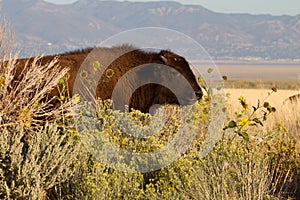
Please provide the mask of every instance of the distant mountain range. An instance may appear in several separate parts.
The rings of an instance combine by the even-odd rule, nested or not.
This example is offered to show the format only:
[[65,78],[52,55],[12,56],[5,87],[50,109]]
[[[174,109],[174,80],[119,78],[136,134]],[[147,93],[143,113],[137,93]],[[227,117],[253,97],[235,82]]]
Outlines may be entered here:
[[281,16],[261,15],[239,14],[224,14],[211,11],[201,6],[193,5],[183,5],[179,3],[170,1],[154,2],[105,1],[93,0],[81,0],[69,5],[56,5],[40,0],[2,0],[2,13],[6,14],[13,25],[17,46],[22,48],[22,54],[31,54],[35,52],[41,52],[47,54],[51,54],[91,46],[95,46],[108,37],[125,30],[136,28],[149,26],[170,28],[186,34],[198,41],[213,57],[219,59],[248,57],[253,58],[257,57],[267,59],[300,59],[300,15],[294,16]]

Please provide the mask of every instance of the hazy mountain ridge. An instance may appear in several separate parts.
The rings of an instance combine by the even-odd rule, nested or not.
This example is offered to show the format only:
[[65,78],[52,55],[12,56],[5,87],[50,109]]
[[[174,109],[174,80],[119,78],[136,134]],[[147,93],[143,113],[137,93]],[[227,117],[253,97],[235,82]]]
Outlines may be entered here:
[[174,2],[128,2],[88,0],[81,0],[69,5],[57,5],[45,2],[41,0],[3,0],[3,6],[2,10],[9,18],[14,25],[18,44],[23,50],[35,48],[40,51],[47,53],[54,53],[89,46],[94,46],[98,44],[106,38],[122,31],[130,29],[150,26],[154,26],[170,28],[184,33],[195,39],[206,48],[212,56],[219,58],[238,57],[251,57],[274,58],[278,59],[285,58],[298,59],[300,54],[300,15],[292,16],[253,15],[245,14],[225,14],[213,12],[201,6],[189,5],[184,5]]

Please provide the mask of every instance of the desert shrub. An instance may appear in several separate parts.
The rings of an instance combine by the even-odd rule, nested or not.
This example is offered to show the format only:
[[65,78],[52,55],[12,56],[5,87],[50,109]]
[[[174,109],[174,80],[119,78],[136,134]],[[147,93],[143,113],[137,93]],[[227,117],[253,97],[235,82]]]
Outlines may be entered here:
[[105,163],[100,162],[93,157],[89,152],[82,151],[75,174],[72,179],[68,181],[69,194],[72,194],[71,199],[93,199],[97,200],[106,199],[142,199],[143,193],[141,186],[143,182],[143,177],[141,173],[128,173],[117,170],[107,166]]
[[79,144],[75,141],[67,141],[67,136],[59,134],[58,126],[47,124],[45,126],[37,128],[37,130],[31,137],[29,142],[25,144],[22,139],[26,134],[21,124],[13,127],[7,127],[1,128],[0,140],[0,180],[1,184],[0,193],[1,199],[45,199],[48,190],[60,183],[68,180],[73,175],[74,167],[74,160],[76,160],[76,156],[79,149]]
[[273,137],[275,138],[270,138],[270,140],[267,144],[264,150],[269,156],[271,161],[270,166],[273,170],[272,178],[272,192],[286,198],[289,197],[293,197],[297,199],[299,198],[299,186],[300,158],[299,149],[297,149],[294,141],[290,139],[281,137]]
[[[225,125],[223,138],[216,145],[211,153],[205,157],[199,156],[199,149],[203,143],[210,118],[210,97],[192,106],[192,111],[183,123],[177,118],[185,112],[182,108],[167,106],[168,119],[161,131],[142,139],[127,133],[122,129],[123,125],[128,125],[129,130],[135,133],[134,126],[126,120],[122,113],[110,109],[111,101],[99,102],[97,111],[84,108],[76,122],[80,122],[81,138],[86,146],[103,147],[108,140],[114,148],[136,153],[144,153],[156,151],[164,146],[177,132],[183,126],[188,126],[188,131],[190,135],[196,134],[188,149],[176,159],[158,170],[143,173],[134,171],[138,168],[137,160],[127,160],[123,157],[114,157],[119,160],[119,165],[110,166],[107,160],[99,159],[99,154],[109,153],[101,148],[87,148],[85,153],[80,162],[76,175],[72,181],[73,194],[80,199],[279,199],[293,195],[296,183],[295,175],[299,167],[299,154],[293,141],[283,137],[283,129],[273,129],[266,133],[259,133],[262,127],[276,109],[264,100],[252,107],[246,103],[246,99],[240,98],[242,110]],[[131,111],[130,120],[144,128],[149,129],[149,123],[153,116],[136,111]],[[161,157],[167,161],[176,155],[172,151],[167,153],[170,157]],[[146,165],[151,165],[151,160],[138,160]],[[126,167],[130,162],[132,171]],[[84,130],[93,131],[88,135]],[[121,115],[122,124],[118,121]],[[182,140],[190,139],[182,136]],[[192,129],[196,126],[201,129]],[[128,172],[122,172],[125,168]]]
[[1,77],[0,92],[1,104],[0,104],[3,115],[9,116],[7,123],[11,123],[13,121],[17,123],[22,123],[28,127],[38,119],[50,117],[54,118],[60,116],[62,112],[62,109],[68,109],[68,104],[58,107],[53,108],[50,102],[50,98],[47,102],[44,97],[57,85],[59,81],[66,73],[67,69],[60,70],[57,66],[59,61],[56,59],[46,65],[42,65],[38,63],[39,57],[36,57],[32,63],[26,63],[21,73],[23,75],[17,78],[15,74],[17,70],[16,59],[16,55],[7,61],[0,64]]
[[[162,184],[159,186],[163,189],[168,184],[169,196],[173,199],[254,199],[263,199],[258,197],[263,193],[258,191],[266,188],[266,180],[267,175],[263,176],[266,171],[262,169],[268,165],[262,162],[262,158],[254,160],[247,155],[242,145],[230,145],[220,142],[215,148],[213,152],[204,158],[198,159],[190,159],[190,163],[187,167],[186,162],[179,161],[171,168],[167,170],[168,177],[173,177],[169,179],[166,176],[162,178]],[[173,185],[173,192],[169,190],[171,189],[170,185]],[[250,198],[252,194],[254,198]]]
[[4,62],[1,62],[0,103],[0,113],[1,155],[0,153],[1,186],[0,197],[4,199],[43,199],[47,196],[49,191],[53,191],[58,185],[64,182],[72,175],[78,149],[79,143],[67,134],[71,130],[68,124],[61,124],[62,119],[69,119],[65,121],[71,121],[68,117],[71,101],[65,102],[59,107],[53,108],[50,102],[45,100],[46,94],[53,89],[58,82],[65,74],[66,70],[59,71],[55,66],[58,60],[51,61],[48,65],[42,66],[38,64],[39,58],[35,58],[34,62],[25,66],[22,76],[18,81],[14,80],[16,69],[16,56]]
[[45,95],[56,86],[60,79],[64,77],[67,69],[59,70],[57,66],[59,62],[55,59],[46,65],[40,65],[38,61],[41,58],[36,57],[32,63],[27,63],[21,71],[16,65],[17,54],[11,53],[12,38],[8,22],[1,18],[0,23],[0,108],[0,199],[44,199],[52,196],[58,198],[62,197],[61,187],[62,183],[66,182],[73,174],[80,145],[78,141],[70,134],[71,128],[68,123],[61,124],[62,119],[71,123],[72,119],[68,119],[71,101],[65,102],[59,107],[52,108],[51,102],[46,100]]
[[[165,157],[156,156],[137,159],[129,159],[120,155],[116,154],[116,159],[118,159],[118,164],[113,166],[109,166],[106,160],[99,159],[99,154],[105,154],[106,148],[96,148],[100,146],[112,147],[106,146],[109,142],[117,152],[118,148],[124,151],[135,153],[151,153],[165,146],[168,141],[176,134],[183,121],[189,120],[190,122],[186,128],[188,130],[196,129],[195,125],[203,124],[202,128],[197,136],[199,141],[203,139],[200,135],[204,135],[207,125],[208,118],[207,113],[207,107],[202,104],[198,103],[193,106],[193,111],[189,116],[184,116],[184,109],[174,106],[167,106],[157,111],[157,116],[152,116],[136,110],[130,112],[128,120],[121,112],[111,110],[111,101],[98,101],[97,111],[88,109],[86,105],[79,111],[80,115],[76,121],[80,131],[82,141],[86,149],[86,154],[82,158],[79,169],[73,183],[75,189],[74,193],[80,196],[76,198],[99,199],[139,199],[148,198],[153,188],[156,195],[165,195],[163,191],[156,190],[161,182],[162,178],[167,176],[161,176],[164,169],[151,172],[139,172],[141,166],[148,166],[151,171],[151,163],[159,159],[166,163],[172,163],[173,156],[181,157],[174,149],[167,149],[163,155],[168,155]],[[160,123],[159,119],[165,119],[162,126],[158,130],[160,131],[146,137],[135,137],[132,133],[138,133],[135,124],[142,128],[144,134],[157,130],[155,126]],[[191,137],[191,133],[186,131],[185,137]],[[154,121],[154,127],[149,124]],[[179,147],[181,144],[172,144]],[[93,112],[97,112],[96,116],[92,114]],[[109,150],[110,154],[116,153]],[[182,141],[189,138],[181,138]],[[179,118],[183,116],[183,120]],[[152,169],[155,170],[155,165]]]
[[[270,149],[269,142],[257,144],[252,142],[251,146],[251,151],[247,150],[250,144],[242,140],[226,141],[222,139],[216,146],[213,152],[203,159],[200,159],[197,163],[192,165],[193,172],[189,178],[189,184],[176,184],[183,187],[180,189],[181,193],[189,197],[188,199],[256,199],[279,198],[285,195],[283,190],[276,190],[282,187],[288,179],[292,177],[290,171],[292,167],[288,161],[283,159],[279,162],[274,161],[274,157],[286,155],[290,150],[283,148],[280,149],[281,153],[275,153]],[[287,147],[289,142],[279,141],[276,144],[272,142],[271,146],[275,145],[279,143],[285,143]],[[286,168],[289,172],[282,171],[282,166],[289,167]],[[291,158],[297,154],[294,152],[287,156]],[[177,175],[179,173],[173,173]]]
[[[277,88],[273,88],[264,99],[258,101],[257,105],[252,106],[247,104],[246,99],[240,96],[239,100],[243,111],[235,113],[236,116],[234,120],[230,120],[224,129],[230,129],[234,132],[233,137],[237,136],[237,135],[242,137],[245,143],[244,148],[250,157],[258,147],[258,151],[264,156],[264,160],[268,160],[268,164],[266,167],[267,171],[266,172],[268,180],[269,188],[268,193],[279,197],[283,196],[294,195],[297,187],[297,174],[299,170],[299,152],[297,148],[297,143],[286,136],[286,129],[282,126],[268,128],[266,133],[263,128],[272,113],[277,112],[276,108],[271,106],[267,99],[273,92],[277,92]],[[257,159],[260,156],[256,156]],[[255,160],[253,157],[251,160]],[[235,141],[231,138],[230,140]]]
[[146,193],[147,199],[160,199],[164,198],[169,199],[281,199],[295,196],[295,190],[298,184],[298,180],[295,176],[299,170],[299,152],[296,148],[294,142],[288,138],[284,137],[284,129],[274,129],[265,134],[259,132],[261,127],[275,110],[269,103],[262,101],[262,103],[251,107],[246,102],[245,98],[240,98],[242,109],[241,113],[237,113],[236,118],[229,121],[227,126],[225,126],[226,134],[216,145],[214,149],[208,156],[203,158],[198,156],[196,149],[183,156],[177,160],[169,167],[162,169],[157,177],[158,181],[153,184],[148,185],[148,189]]

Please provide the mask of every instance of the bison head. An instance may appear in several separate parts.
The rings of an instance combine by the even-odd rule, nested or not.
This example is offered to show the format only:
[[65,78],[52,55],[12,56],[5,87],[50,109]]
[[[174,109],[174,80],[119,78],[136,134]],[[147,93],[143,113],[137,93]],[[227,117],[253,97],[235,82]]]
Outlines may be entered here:
[[135,89],[129,100],[129,107],[140,110],[147,113],[151,107],[157,105],[170,104],[185,105],[189,105],[202,98],[203,93],[186,59],[170,51],[163,50],[158,53],[152,53],[152,59],[144,65],[145,66],[138,70],[135,77],[135,82],[142,82],[141,86]]
[[[196,99],[198,100],[202,98],[203,94],[201,88],[200,88],[196,78],[191,69],[188,62],[187,63],[186,59],[172,52],[164,50],[160,52],[160,56],[163,61],[164,64],[176,70],[175,75],[173,72],[173,77],[171,76],[170,78],[175,81],[177,81],[173,79],[174,76],[177,77],[181,74],[189,83],[193,90],[192,94],[188,94],[187,98],[190,98],[194,100]],[[186,86],[182,85],[177,85],[178,87],[182,87],[183,91],[185,89],[184,87]]]

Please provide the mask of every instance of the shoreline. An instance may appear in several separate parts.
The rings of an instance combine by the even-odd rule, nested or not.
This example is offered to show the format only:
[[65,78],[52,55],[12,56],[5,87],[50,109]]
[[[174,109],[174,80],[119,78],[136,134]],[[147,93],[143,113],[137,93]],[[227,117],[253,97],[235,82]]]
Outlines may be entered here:
[[300,81],[300,62],[292,61],[288,61],[264,60],[220,60],[212,61],[206,60],[200,61],[193,61],[192,64],[199,67],[199,68],[204,67],[208,67],[214,65],[218,70],[222,76],[227,76],[228,80],[238,80],[269,81]]
[[245,65],[241,65],[237,64],[235,65],[217,65],[218,70],[219,70],[222,75],[223,76],[227,76],[228,80],[255,80],[260,81],[258,80],[281,81],[299,81],[300,79],[300,65],[249,65],[251,64]]

